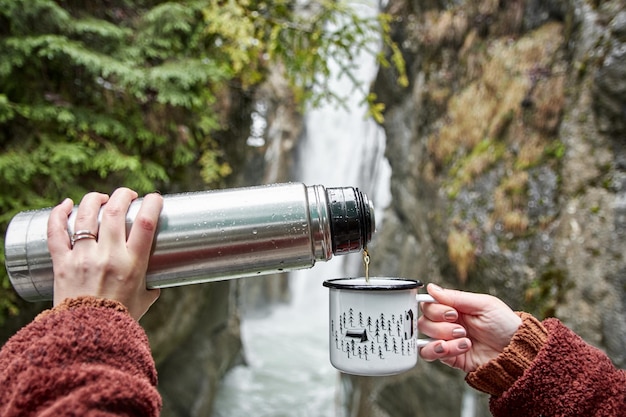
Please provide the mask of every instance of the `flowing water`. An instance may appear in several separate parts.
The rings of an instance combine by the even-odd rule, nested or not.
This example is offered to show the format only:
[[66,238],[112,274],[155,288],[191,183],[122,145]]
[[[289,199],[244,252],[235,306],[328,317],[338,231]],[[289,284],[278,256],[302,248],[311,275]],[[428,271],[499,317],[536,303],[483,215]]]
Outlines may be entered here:
[[[217,394],[213,417],[328,417],[337,416],[338,372],[330,364],[328,357],[328,293],[321,283],[326,279],[363,273],[361,252],[332,258],[329,262],[319,262],[311,269],[290,273],[291,304],[276,306],[269,315],[256,318],[247,316],[242,323],[242,335],[247,362],[247,366],[239,366],[229,372]],[[351,83],[344,78],[333,81],[331,88],[340,95],[349,95],[346,110],[330,106],[312,110],[306,116],[306,135],[299,149],[299,181],[308,185],[321,184],[327,187],[354,186],[365,192],[375,205],[377,225],[381,226],[383,210],[390,200],[389,185],[390,169],[384,157],[385,138],[382,129],[373,122],[364,118],[366,109],[361,105],[362,97],[349,91]],[[372,56],[362,56],[357,62],[361,63],[357,76],[367,84],[375,75],[377,68]],[[375,7],[369,7],[365,13],[377,13]]]

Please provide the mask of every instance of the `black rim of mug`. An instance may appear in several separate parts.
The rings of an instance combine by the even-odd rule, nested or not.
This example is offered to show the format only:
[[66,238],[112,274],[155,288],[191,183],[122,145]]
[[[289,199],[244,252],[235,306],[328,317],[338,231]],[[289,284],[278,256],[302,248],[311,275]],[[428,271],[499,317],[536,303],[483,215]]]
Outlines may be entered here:
[[[417,288],[421,288],[425,285],[421,281],[412,279],[400,278],[374,277],[370,277],[370,283],[366,283],[362,281],[358,284],[349,281],[364,280],[363,276],[358,278],[339,278],[327,280],[323,282],[323,286],[333,289],[354,290],[377,291],[404,290]],[[373,283],[374,279],[378,282]]]

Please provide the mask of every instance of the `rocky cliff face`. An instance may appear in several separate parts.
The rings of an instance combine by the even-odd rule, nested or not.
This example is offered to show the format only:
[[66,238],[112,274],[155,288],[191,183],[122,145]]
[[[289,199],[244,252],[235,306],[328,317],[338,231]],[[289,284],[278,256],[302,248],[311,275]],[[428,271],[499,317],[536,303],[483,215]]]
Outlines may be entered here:
[[[557,316],[591,343],[605,350],[619,367],[626,367],[626,242],[624,238],[626,223],[626,76],[626,14],[623,1],[598,2],[577,0],[445,1],[390,0],[387,11],[395,17],[395,40],[401,45],[412,83],[407,90],[397,87],[393,71],[381,69],[373,89],[386,103],[387,156],[393,169],[392,184],[393,203],[385,214],[385,224],[371,246],[373,273],[403,276],[466,290],[492,293],[516,308],[531,312],[540,317]],[[439,364],[420,363],[414,371],[392,378],[367,379],[342,376],[352,416],[459,416],[464,386],[461,373]],[[484,396],[477,415],[488,415]]]

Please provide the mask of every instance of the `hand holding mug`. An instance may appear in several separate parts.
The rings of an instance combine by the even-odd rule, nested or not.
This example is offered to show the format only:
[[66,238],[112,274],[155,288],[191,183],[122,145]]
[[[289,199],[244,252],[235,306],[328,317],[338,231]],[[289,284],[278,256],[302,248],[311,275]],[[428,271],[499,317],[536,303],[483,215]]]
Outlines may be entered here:
[[[438,303],[422,304],[422,310],[423,314],[418,321],[419,332],[437,340],[422,347],[419,356],[428,361],[439,360],[452,367],[468,372],[474,371],[480,366],[497,357],[510,342],[513,336],[521,324],[521,319],[501,300],[493,296],[445,289],[430,283],[427,288],[428,292]],[[465,337],[460,337],[459,327],[465,330]]]
[[[127,237],[126,216],[130,203],[137,197],[137,193],[127,188],[119,188],[110,197],[100,193],[89,193],[84,196],[77,210],[73,236],[68,236],[68,217],[72,213],[73,205],[71,200],[67,199],[53,209],[48,222],[48,245],[53,263],[54,277],[54,305],[61,303],[65,298],[81,296],[94,296],[119,301],[127,307],[132,317],[138,320],[158,298],[160,290],[147,290],[145,280],[149,258],[158,220],[163,204],[163,198],[158,194],[150,194],[145,197],[131,229]],[[98,216],[102,207],[101,220]]]

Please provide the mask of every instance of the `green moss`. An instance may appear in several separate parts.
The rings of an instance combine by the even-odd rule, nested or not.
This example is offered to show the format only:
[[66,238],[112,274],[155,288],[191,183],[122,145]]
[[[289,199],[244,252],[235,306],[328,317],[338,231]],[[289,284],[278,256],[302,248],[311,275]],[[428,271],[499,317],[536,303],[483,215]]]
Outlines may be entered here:
[[560,160],[564,157],[566,150],[565,144],[559,140],[555,140],[545,147],[544,156],[547,158]]
[[564,299],[565,295],[574,285],[567,279],[567,275],[565,271],[555,267],[551,267],[545,271],[536,279],[531,282],[525,291],[526,310],[541,319],[555,316],[557,307]]
[[450,184],[448,188],[448,196],[452,198],[456,197],[461,188],[472,183],[472,181],[484,173],[502,159],[507,147],[504,143],[495,141],[492,139],[484,139],[473,148],[470,153],[456,161],[451,168],[449,172]]

